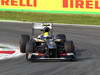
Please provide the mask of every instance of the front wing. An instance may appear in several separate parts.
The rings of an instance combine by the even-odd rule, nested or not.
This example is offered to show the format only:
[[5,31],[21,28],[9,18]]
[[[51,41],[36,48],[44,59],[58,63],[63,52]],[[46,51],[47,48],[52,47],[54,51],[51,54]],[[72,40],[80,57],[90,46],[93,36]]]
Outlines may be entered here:
[[65,55],[63,55],[59,57],[55,57],[49,58],[51,57],[46,57],[46,56],[41,54],[40,56],[38,53],[32,53],[32,55],[30,59],[33,60],[76,60],[76,55],[73,53],[68,53]]

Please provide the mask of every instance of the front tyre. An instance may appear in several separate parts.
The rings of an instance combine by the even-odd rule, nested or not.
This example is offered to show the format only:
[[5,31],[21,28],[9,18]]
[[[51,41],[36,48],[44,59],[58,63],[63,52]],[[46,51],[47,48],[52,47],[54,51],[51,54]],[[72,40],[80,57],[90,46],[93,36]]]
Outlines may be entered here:
[[69,55],[70,57],[70,61],[76,61],[76,55],[75,50],[75,46],[73,42],[74,41],[66,41],[65,46],[66,52],[70,54],[71,53],[73,53],[73,55]]
[[26,48],[26,60],[31,60],[31,57],[35,47],[35,41],[31,39],[31,41],[30,39],[28,43],[27,41]]
[[74,53],[75,51],[75,47],[73,41],[66,41],[65,46],[65,48],[67,52],[70,52]]

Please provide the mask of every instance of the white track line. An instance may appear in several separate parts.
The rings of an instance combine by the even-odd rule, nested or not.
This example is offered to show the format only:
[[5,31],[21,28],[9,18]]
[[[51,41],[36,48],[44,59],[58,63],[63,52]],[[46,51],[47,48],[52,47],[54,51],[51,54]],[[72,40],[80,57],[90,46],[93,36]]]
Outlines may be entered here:
[[[67,26],[65,25],[69,26],[67,25],[71,26],[84,27],[100,27],[100,25],[90,25],[78,24],[65,24],[57,23],[53,23],[56,27],[57,25],[60,26]],[[13,23],[29,23],[27,24],[38,23],[36,22],[32,22],[22,21],[10,20],[0,20],[0,22],[4,22]]]

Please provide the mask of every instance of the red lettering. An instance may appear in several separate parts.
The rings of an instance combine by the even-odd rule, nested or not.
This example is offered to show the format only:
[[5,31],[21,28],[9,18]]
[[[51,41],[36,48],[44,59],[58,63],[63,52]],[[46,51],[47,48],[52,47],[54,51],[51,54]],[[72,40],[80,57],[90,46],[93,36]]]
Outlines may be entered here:
[[68,0],[63,0],[63,8],[68,8]]
[[95,3],[95,7],[96,9],[100,9],[100,8],[98,0],[96,0]]
[[21,6],[25,6],[25,4],[23,4],[23,0],[20,0],[19,6],[20,5]]
[[33,6],[30,4],[30,0],[25,1],[27,2],[27,6]]
[[35,7],[37,6],[37,0],[0,0],[0,5],[11,6],[9,5],[14,6],[22,6]]
[[76,8],[84,8],[84,1],[82,0],[76,0]]
[[73,6],[74,4],[73,5],[73,0],[70,0],[70,8],[71,8],[75,7]]
[[92,2],[94,1],[86,0],[86,8],[93,8],[92,5],[93,7],[93,3]]
[[1,0],[1,5],[9,5],[9,0]]
[[34,4],[33,2],[35,8],[37,5],[37,0],[34,0]]
[[14,6],[18,6],[17,1],[13,0],[11,0],[11,5]]

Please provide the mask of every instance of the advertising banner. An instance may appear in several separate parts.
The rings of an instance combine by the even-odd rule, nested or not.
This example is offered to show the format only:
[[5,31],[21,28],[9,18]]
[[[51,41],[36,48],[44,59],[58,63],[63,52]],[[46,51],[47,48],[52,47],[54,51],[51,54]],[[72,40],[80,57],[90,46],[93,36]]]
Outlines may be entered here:
[[23,11],[34,12],[41,12],[56,13],[74,13],[78,14],[76,13],[80,14],[78,13],[83,14],[100,14],[100,0],[0,0],[0,10],[7,11],[21,11],[25,12]]

